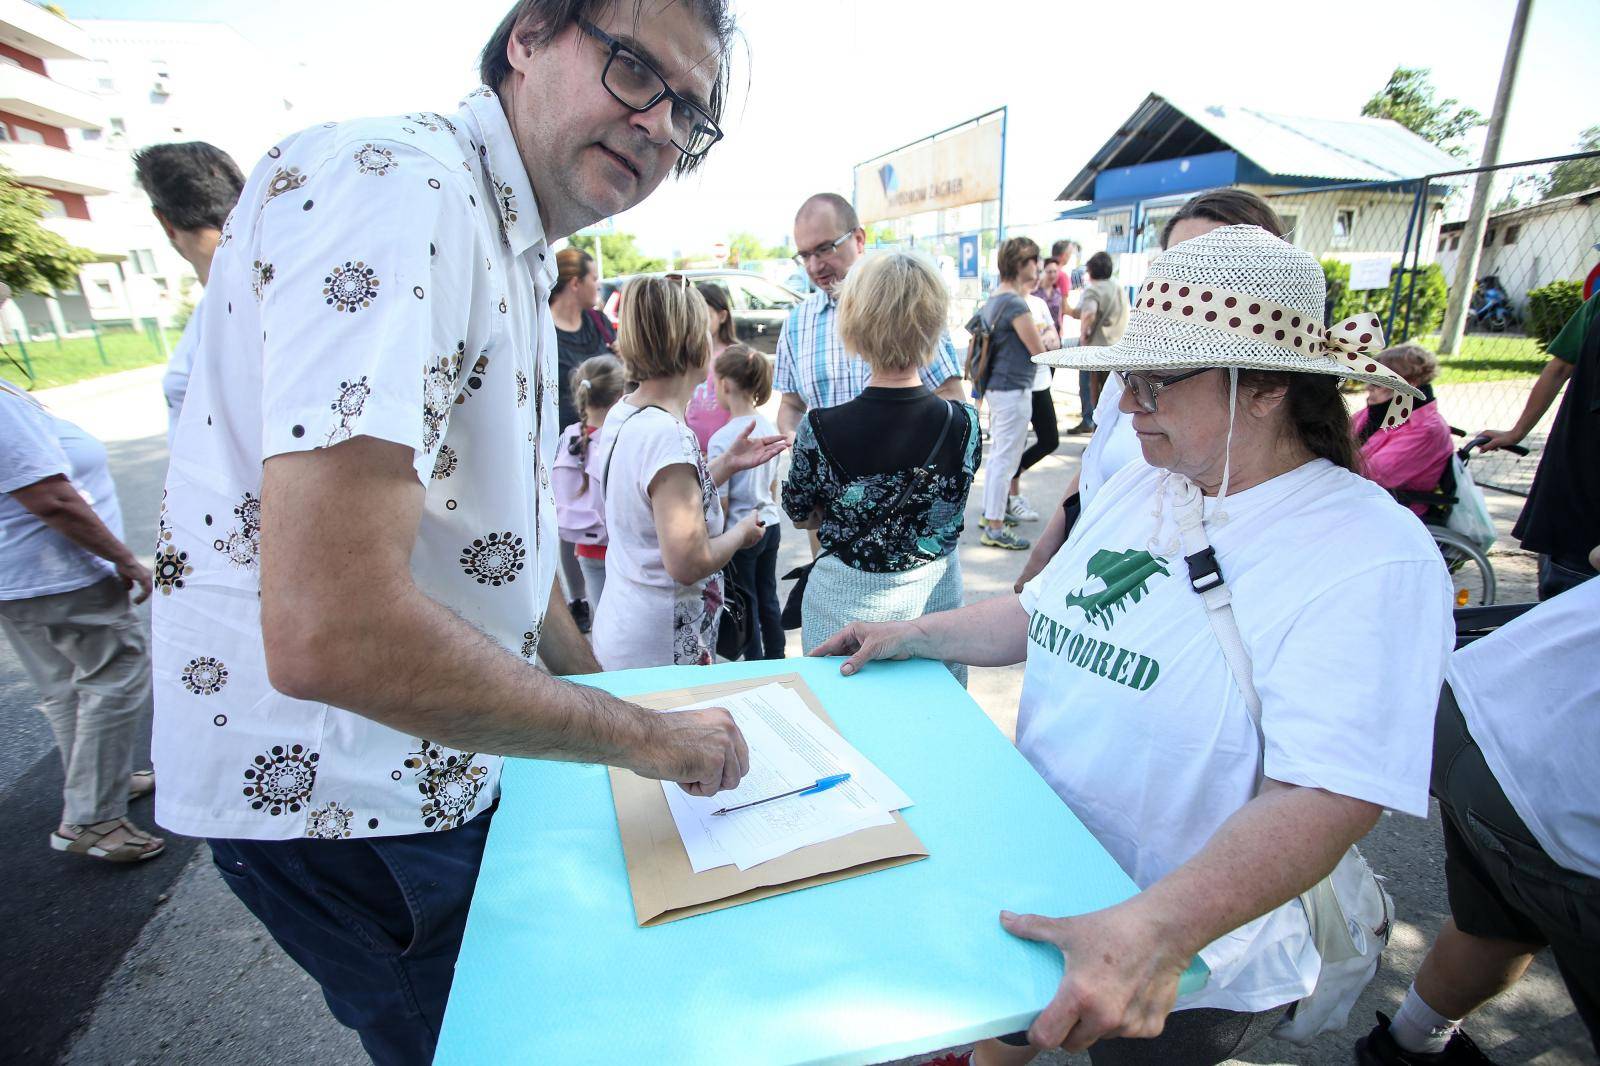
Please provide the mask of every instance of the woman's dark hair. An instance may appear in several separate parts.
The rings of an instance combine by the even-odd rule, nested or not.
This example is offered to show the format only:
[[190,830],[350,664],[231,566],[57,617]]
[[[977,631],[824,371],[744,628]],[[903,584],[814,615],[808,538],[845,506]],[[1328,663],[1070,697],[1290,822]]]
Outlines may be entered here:
[[771,397],[773,374],[772,365],[764,355],[742,343],[731,344],[714,362],[714,371],[717,376],[727,378],[749,395],[754,405],[758,407],[766,403]]
[[[1338,390],[1338,378],[1332,375],[1304,372],[1269,371],[1240,369],[1238,375],[1238,386],[1256,391],[1267,391],[1278,388],[1286,389],[1284,404],[1288,423],[1302,445],[1316,457],[1327,459],[1335,465],[1354,472],[1360,472],[1359,456],[1350,427],[1349,413]],[[1227,388],[1227,379],[1224,375],[1222,387]]]
[[244,175],[229,155],[209,143],[196,141],[152,145],[134,153],[135,179],[149,198],[155,210],[174,228],[180,230],[220,229],[236,203],[245,183]]
[[1088,276],[1093,280],[1105,280],[1111,278],[1113,271],[1113,262],[1109,254],[1103,251],[1096,253],[1089,258],[1085,266]]
[[[580,20],[594,22],[619,0],[517,0],[499,24],[481,53],[479,71],[481,83],[499,93],[512,70],[506,54],[514,32],[521,43],[534,47],[545,47],[569,26]],[[736,31],[735,22],[725,0],[683,0],[683,6],[700,19],[716,38],[718,69],[706,105],[710,117],[720,125],[729,87],[729,60],[732,41]],[[696,169],[706,158],[702,156],[692,160],[680,157],[674,169],[680,176]],[[644,16],[644,0],[633,0],[635,26]]]
[[1161,239],[1162,249],[1168,247],[1171,235],[1178,223],[1192,219],[1202,219],[1225,225],[1255,225],[1282,239],[1286,239],[1287,233],[1281,218],[1265,200],[1252,192],[1235,188],[1225,188],[1202,193],[1185,202],[1164,226]]
[[737,336],[727,291],[720,285],[713,282],[698,282],[695,286],[705,301],[714,321],[718,312],[725,312],[728,316],[713,326],[713,333],[719,344],[728,345],[737,343]]
[[1001,281],[1010,281],[1017,278],[1023,265],[1039,258],[1039,245],[1028,237],[1014,237],[1008,239],[1002,244],[997,257],[998,270]]

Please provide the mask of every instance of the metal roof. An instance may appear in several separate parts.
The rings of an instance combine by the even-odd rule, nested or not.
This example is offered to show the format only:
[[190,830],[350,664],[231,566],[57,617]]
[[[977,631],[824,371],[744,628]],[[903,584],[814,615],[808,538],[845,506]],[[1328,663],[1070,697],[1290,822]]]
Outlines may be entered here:
[[1193,107],[1152,92],[1056,197],[1064,202],[1092,199],[1096,175],[1108,169],[1166,160],[1207,152],[1232,150],[1273,177],[1326,180],[1330,182],[1400,180],[1459,169],[1460,161],[1394,121],[1374,118],[1329,119],[1291,116],[1234,106]]

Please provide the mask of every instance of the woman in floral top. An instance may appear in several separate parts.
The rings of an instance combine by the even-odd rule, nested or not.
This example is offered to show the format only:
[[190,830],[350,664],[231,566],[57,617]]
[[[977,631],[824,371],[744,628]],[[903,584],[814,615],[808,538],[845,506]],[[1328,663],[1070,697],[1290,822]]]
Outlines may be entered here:
[[[920,381],[919,372],[935,351],[947,314],[947,295],[935,267],[919,254],[895,251],[869,256],[849,274],[839,301],[839,330],[845,345],[866,359],[873,373],[859,397],[836,407],[808,411],[797,431],[790,474],[783,490],[783,507],[800,528],[816,529],[823,550],[808,580],[802,604],[802,641],[806,652],[850,621],[907,619],[962,606],[962,581],[956,548],[963,526],[963,514],[981,453],[977,413],[971,406],[938,398]],[[965,668],[952,666],[952,672],[965,682]]]

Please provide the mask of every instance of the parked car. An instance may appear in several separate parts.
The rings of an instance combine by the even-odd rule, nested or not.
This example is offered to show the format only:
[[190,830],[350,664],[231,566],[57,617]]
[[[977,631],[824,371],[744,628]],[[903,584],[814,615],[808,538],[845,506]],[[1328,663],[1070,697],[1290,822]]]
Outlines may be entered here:
[[[738,339],[756,349],[770,355],[774,353],[778,336],[792,308],[805,298],[800,293],[753,273],[736,270],[689,270],[680,272],[693,284],[711,283],[723,288],[728,295]],[[599,287],[601,307],[614,324],[618,321],[623,290],[629,281],[642,275],[622,275],[603,280]]]

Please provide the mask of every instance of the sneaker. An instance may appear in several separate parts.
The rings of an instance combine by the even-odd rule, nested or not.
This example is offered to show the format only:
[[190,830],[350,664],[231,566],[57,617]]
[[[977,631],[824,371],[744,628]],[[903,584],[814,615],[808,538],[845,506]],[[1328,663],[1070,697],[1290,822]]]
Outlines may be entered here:
[[1085,435],[1092,434],[1097,426],[1093,423],[1086,420],[1081,422],[1066,431],[1068,435]]
[[1006,512],[1006,517],[1025,522],[1031,522],[1039,520],[1040,516],[1023,495],[1008,496]]
[[587,634],[591,631],[592,619],[590,608],[586,600],[579,599],[569,602],[569,609],[580,633]]
[[1381,1012],[1377,1012],[1378,1023],[1369,1034],[1357,1041],[1355,1048],[1355,1059],[1359,1066],[1494,1066],[1493,1062],[1461,1029],[1456,1031],[1443,1051],[1436,1053],[1411,1052],[1401,1048],[1390,1034],[1390,1018]]
[[1003,527],[997,531],[984,525],[980,540],[981,545],[1015,551],[1025,551],[1031,549],[1031,542],[1017,535],[1007,528]]

